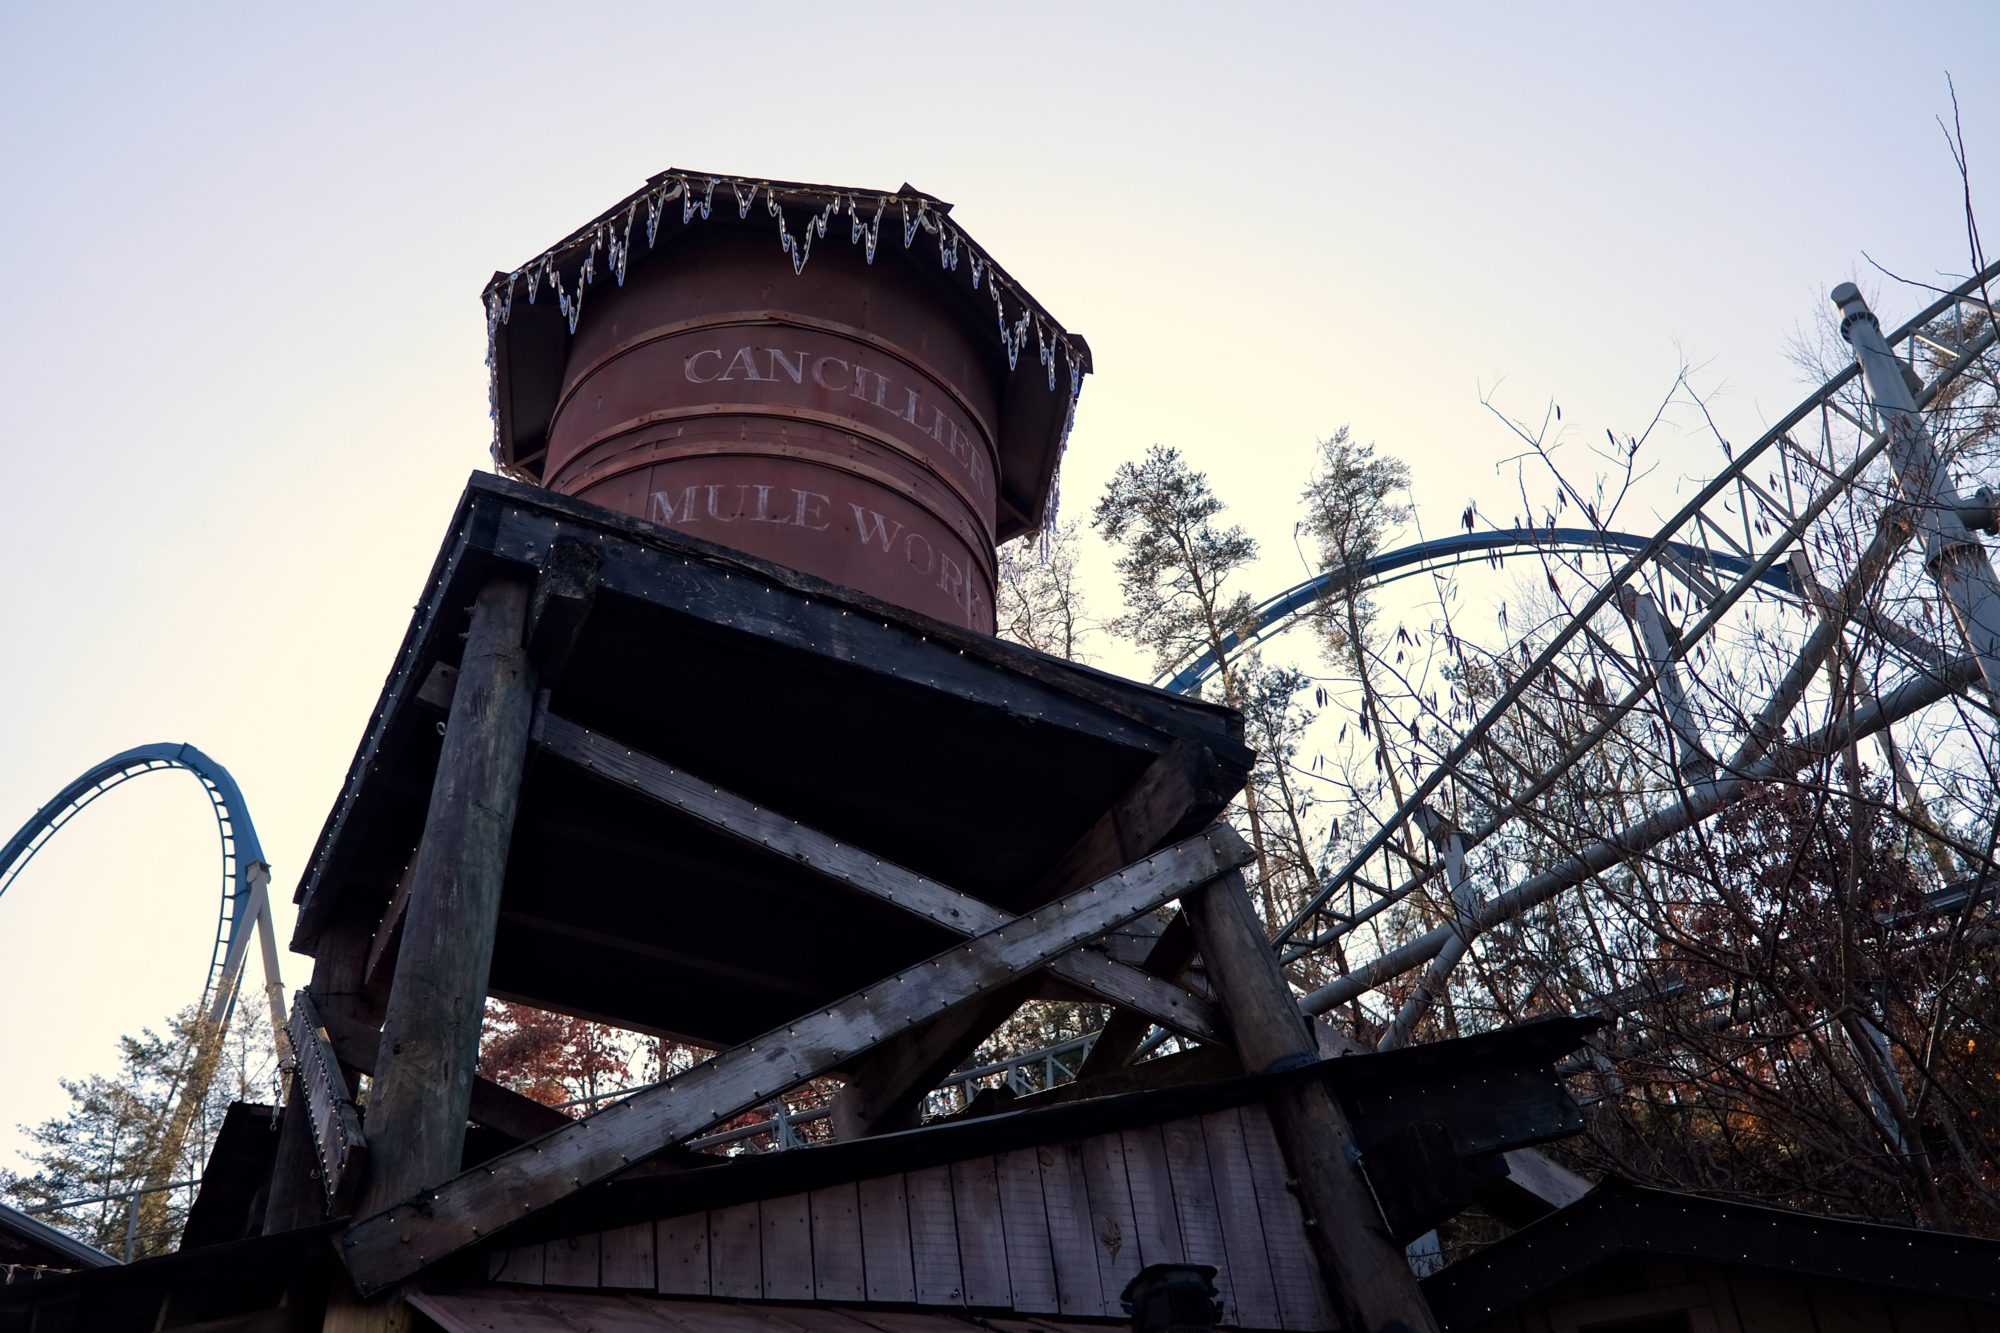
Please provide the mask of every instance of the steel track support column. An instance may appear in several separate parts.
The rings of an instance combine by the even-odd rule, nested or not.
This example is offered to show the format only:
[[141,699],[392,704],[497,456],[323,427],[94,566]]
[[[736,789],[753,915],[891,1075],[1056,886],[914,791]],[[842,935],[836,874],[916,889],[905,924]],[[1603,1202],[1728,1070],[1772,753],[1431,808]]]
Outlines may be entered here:
[[[1342,1329],[1370,1333],[1436,1333],[1438,1327],[1411,1273],[1403,1246],[1392,1237],[1361,1169],[1351,1127],[1337,1098],[1322,1080],[1307,1078],[1289,1081],[1268,1103],[1273,1126],[1306,1217],[1309,1235]],[[1254,916],[1241,873],[1231,872],[1183,898],[1183,906],[1245,1069],[1260,1072],[1318,1059],[1317,1040],[1284,978],[1273,949]]]
[[1677,669],[1671,658],[1673,645],[1655,598],[1630,586],[1620,590],[1619,605],[1632,625],[1645,658],[1655,678],[1658,699],[1676,746],[1675,773],[1686,781],[1707,781],[1714,776],[1715,764],[1705,750]]
[[1428,805],[1419,807],[1415,816],[1426,836],[1444,856],[1448,887],[1451,894],[1453,937],[1447,940],[1378,1043],[1377,1051],[1392,1050],[1405,1045],[1434,1000],[1445,995],[1450,973],[1468,952],[1477,933],[1473,918],[1480,895],[1467,874],[1463,836],[1456,826]]
[[269,868],[261,861],[248,867],[248,881],[251,886],[251,905],[263,967],[265,999],[274,1030],[273,1039],[280,1068],[289,1068],[293,1057],[286,1031],[287,1019],[286,1001],[268,894]]
[[1883,336],[1877,320],[1853,283],[1842,283],[1830,295],[1842,313],[1841,332],[1853,348],[1870,396],[1890,430],[1889,458],[1898,489],[1913,511],[1924,546],[1924,566],[1940,589],[1961,629],[1988,693],[2000,694],[2000,584],[1985,550],[1967,527],[1958,498],[1937,454],[1903,370]]
[[366,1112],[371,1158],[360,1207],[362,1214],[376,1212],[457,1175],[460,1168],[506,864],[533,714],[534,673],[525,649],[530,586],[502,576],[487,583],[477,594],[422,835],[382,1032],[378,1067]]

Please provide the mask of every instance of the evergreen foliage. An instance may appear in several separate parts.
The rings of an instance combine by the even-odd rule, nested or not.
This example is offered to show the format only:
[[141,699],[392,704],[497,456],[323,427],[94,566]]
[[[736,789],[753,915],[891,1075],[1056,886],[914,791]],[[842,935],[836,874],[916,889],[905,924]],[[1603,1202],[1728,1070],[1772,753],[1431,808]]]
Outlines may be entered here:
[[[0,1172],[0,1194],[16,1207],[82,1241],[121,1258],[125,1256],[130,1199],[102,1197],[127,1194],[158,1182],[176,1187],[141,1194],[132,1246],[134,1258],[170,1252],[176,1247],[194,1191],[181,1183],[198,1178],[231,1101],[273,1102],[276,1059],[268,1020],[259,1005],[239,1003],[226,1031],[216,1043],[213,1069],[199,1107],[192,1110],[185,1139],[166,1161],[160,1160],[177,1104],[195,1066],[201,1018],[193,1007],[170,1019],[163,1034],[148,1028],[119,1040],[117,1072],[62,1081],[71,1103],[65,1112],[27,1130],[33,1145],[24,1152],[31,1170]],[[95,1201],[59,1208],[53,1206],[87,1199]]]

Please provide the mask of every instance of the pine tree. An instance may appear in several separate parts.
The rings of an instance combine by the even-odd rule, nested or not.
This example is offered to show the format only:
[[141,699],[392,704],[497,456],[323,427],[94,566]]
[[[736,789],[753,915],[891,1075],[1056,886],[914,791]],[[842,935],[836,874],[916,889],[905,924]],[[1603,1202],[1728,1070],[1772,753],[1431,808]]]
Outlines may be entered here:
[[[1152,652],[1161,671],[1200,651],[1212,653],[1225,703],[1240,710],[1245,706],[1245,690],[1226,638],[1247,635],[1255,626],[1254,603],[1247,593],[1229,591],[1230,579],[1256,558],[1257,542],[1240,527],[1217,522],[1226,505],[1213,491],[1205,474],[1191,469],[1176,449],[1154,445],[1140,462],[1121,464],[1093,512],[1093,525],[1123,548],[1115,561],[1127,610],[1111,627]],[[1255,787],[1244,794],[1266,919],[1277,915]]]
[[[67,1111],[27,1130],[34,1146],[26,1152],[32,1171],[0,1173],[0,1191],[13,1205],[91,1245],[123,1257],[126,1242],[128,1199],[112,1199],[51,1211],[52,1205],[193,1180],[200,1174],[230,1101],[271,1098],[275,1057],[266,1020],[259,1005],[240,1005],[224,1034],[210,1046],[211,1063],[200,1106],[187,1108],[185,1137],[176,1145],[168,1142],[180,1096],[193,1079],[198,1033],[204,1021],[193,1007],[170,1019],[164,1034],[148,1029],[120,1039],[118,1072],[61,1082],[71,1101]],[[133,1257],[167,1253],[176,1248],[193,1191],[185,1187],[153,1190],[140,1197]]]
[[[1407,464],[1390,456],[1376,457],[1374,444],[1357,445],[1344,425],[1330,438],[1320,441],[1317,465],[1303,495],[1307,515],[1302,526],[1315,544],[1319,573],[1353,572],[1378,553],[1387,534],[1411,516],[1413,507],[1394,498],[1407,492],[1410,476]],[[1313,619],[1330,659],[1353,667],[1362,697],[1361,727],[1374,743],[1379,767],[1399,806],[1404,795],[1383,722],[1383,711],[1369,662],[1369,631],[1377,610],[1357,578],[1338,579],[1322,598]]]

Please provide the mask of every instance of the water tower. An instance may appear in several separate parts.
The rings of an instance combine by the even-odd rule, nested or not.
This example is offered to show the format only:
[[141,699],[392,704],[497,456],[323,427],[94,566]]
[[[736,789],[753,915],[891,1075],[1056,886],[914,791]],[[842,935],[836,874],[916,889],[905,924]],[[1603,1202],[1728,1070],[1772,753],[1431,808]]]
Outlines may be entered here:
[[[336,1298],[327,1326],[386,1326],[405,1299],[448,1327],[461,1316],[420,1304],[444,1282],[632,1287],[693,1295],[1120,1314],[1120,1292],[1149,1282],[1198,1296],[1212,1267],[1224,1305],[1250,1327],[1322,1328],[1337,1310],[1428,1319],[1355,1153],[1393,1135],[1413,1088],[1357,1138],[1236,873],[1250,852],[1219,818],[1251,767],[1240,716],[994,638],[995,545],[1044,523],[1089,353],[929,195],[668,172],[486,289],[498,471],[469,482],[298,892],[296,947],[316,961],[291,1027],[301,1061],[256,1225],[270,1237],[338,1218],[337,1251],[357,1304]],[[487,999],[519,1001],[713,1049],[708,1062],[577,1120],[477,1075]],[[922,1098],[1027,1000],[1104,1004],[1114,1014],[1075,1090],[1083,1119],[1059,1105],[963,1136],[912,1127]],[[814,1079],[837,1084],[831,1147],[800,1149],[779,1169],[692,1151],[689,1140]],[[1201,1162],[1203,1180],[1235,1182],[1234,1244],[1285,1248],[1264,1280],[1229,1266],[1218,1192],[1184,1216],[1170,1176]],[[1153,1026],[1204,1049],[1196,1063],[1125,1067]],[[1237,1074],[1189,1103],[1173,1084]],[[1164,1081],[1165,1100],[1106,1098]],[[989,1130],[1025,1154],[999,1159]]]
[[485,296],[492,317],[496,460],[502,472],[834,581],[955,625],[993,630],[994,546],[1040,526],[1090,353],[956,225],[950,205],[905,185],[896,195],[671,171],[518,271],[496,275]]

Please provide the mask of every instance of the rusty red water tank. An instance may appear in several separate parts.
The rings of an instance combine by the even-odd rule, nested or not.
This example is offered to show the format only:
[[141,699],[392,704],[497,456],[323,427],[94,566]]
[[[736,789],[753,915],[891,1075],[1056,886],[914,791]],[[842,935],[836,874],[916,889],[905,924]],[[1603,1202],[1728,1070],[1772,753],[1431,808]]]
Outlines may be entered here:
[[1041,524],[1089,354],[950,220],[950,206],[906,187],[896,194],[670,171],[519,271],[497,275],[486,293],[493,348],[496,458],[502,468],[558,491],[781,563],[951,623],[992,632],[996,545]]

